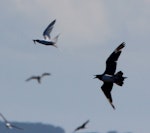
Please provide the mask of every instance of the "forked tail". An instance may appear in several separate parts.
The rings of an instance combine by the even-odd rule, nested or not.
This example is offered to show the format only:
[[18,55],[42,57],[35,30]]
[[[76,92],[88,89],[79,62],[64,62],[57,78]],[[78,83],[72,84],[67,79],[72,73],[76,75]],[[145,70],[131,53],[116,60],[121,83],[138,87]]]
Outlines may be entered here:
[[58,37],[61,35],[59,34],[51,40],[54,42],[54,46],[57,47],[57,45]]

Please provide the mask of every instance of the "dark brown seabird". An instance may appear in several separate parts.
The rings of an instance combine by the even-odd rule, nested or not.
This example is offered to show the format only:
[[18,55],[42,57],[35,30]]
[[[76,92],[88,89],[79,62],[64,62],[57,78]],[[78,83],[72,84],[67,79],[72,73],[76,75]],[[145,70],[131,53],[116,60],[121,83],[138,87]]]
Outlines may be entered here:
[[124,79],[128,77],[123,77],[123,73],[124,72],[120,71],[115,74],[117,63],[117,61],[122,51],[121,50],[125,47],[125,43],[124,42],[120,44],[113,52],[108,58],[106,61],[106,69],[104,73],[100,75],[95,75],[95,78],[97,78],[102,81],[103,81],[103,86],[102,84],[101,88],[109,102],[113,108],[114,109],[115,109],[115,105],[114,107],[112,97],[111,95],[111,91],[114,83],[120,86],[122,86],[124,82]]

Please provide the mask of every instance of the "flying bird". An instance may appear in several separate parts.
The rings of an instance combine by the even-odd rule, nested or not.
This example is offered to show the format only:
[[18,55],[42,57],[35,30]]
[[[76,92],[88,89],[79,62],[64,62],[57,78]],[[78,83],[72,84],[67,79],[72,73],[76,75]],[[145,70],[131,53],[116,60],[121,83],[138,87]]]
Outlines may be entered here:
[[7,120],[0,112],[0,115],[4,121],[5,122],[5,126],[9,129],[13,129],[13,128],[21,130],[25,130],[22,128],[18,127],[7,121]]
[[77,130],[85,129],[87,124],[89,123],[89,120],[88,120],[74,130],[74,132],[79,131]]
[[52,74],[48,73],[43,73],[42,75],[38,76],[32,76],[25,80],[27,81],[34,80],[32,79],[37,80],[38,83],[41,83],[41,79],[45,76],[50,76]]
[[50,33],[51,33],[53,28],[56,21],[56,19],[52,21],[47,27],[44,31],[43,34],[44,40],[41,40],[37,39],[32,41],[36,44],[36,42],[37,42],[44,45],[50,45],[56,47],[58,46],[56,45],[59,35],[59,34],[52,39],[51,38]]
[[125,43],[124,42],[120,44],[112,53],[108,58],[106,61],[106,69],[104,73],[100,75],[95,75],[95,78],[97,78],[102,81],[103,81],[103,86],[102,84],[101,88],[104,93],[104,94],[113,108],[115,109],[115,105],[114,107],[113,102],[111,94],[111,89],[112,91],[113,85],[114,83],[120,86],[122,86],[124,82],[124,79],[128,77],[123,77],[123,73],[124,72],[120,71],[116,73],[115,73],[117,65],[117,61],[122,51],[121,50],[125,47]]

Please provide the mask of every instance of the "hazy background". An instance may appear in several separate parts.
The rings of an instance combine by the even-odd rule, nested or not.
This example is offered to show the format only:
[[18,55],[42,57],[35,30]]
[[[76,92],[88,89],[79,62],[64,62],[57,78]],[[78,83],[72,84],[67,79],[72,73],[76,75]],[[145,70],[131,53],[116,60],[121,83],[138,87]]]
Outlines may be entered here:
[[[9,121],[28,122],[39,122],[52,124],[63,127],[67,133],[71,132],[79,125],[90,118],[89,128],[84,131],[97,132],[105,132],[114,130],[119,132],[148,133],[150,120],[149,116],[150,108],[149,94],[150,94],[149,84],[150,52],[150,25],[150,0],[128,0],[124,1],[116,0],[111,1],[101,0],[13,0],[1,0],[0,9],[0,67],[1,90],[0,97],[0,111]],[[126,42],[126,46],[123,50],[122,54],[119,59],[117,71],[122,70],[128,78],[125,82],[124,86],[120,87],[115,85],[112,91],[113,102],[116,107],[115,111],[112,109],[100,88],[103,83],[93,78],[93,75],[103,73],[105,69],[105,62],[110,53],[123,41]],[[58,50],[54,47],[48,47],[41,45],[35,45],[32,40],[43,38],[42,33],[49,23],[56,18],[56,22],[51,36],[61,33],[58,43]],[[39,75],[44,72],[51,72],[52,76],[43,78],[42,83],[39,85],[36,81],[26,82],[24,81],[32,75]]]
[[[16,129],[15,128],[10,130],[11,129],[6,128],[2,122],[0,122],[0,131],[3,133],[36,133],[34,132],[39,133],[44,133],[42,132],[47,133],[65,133],[64,129],[58,126],[50,125],[51,124],[46,124],[38,122],[34,123],[30,122],[12,122],[12,124],[16,125],[23,129],[24,130],[20,130]],[[114,130],[113,131],[109,131],[106,133],[121,133],[119,132]],[[83,132],[86,133],[103,133],[101,132]],[[121,132],[124,133],[132,133],[130,132]],[[80,132],[80,131],[77,133],[82,133],[83,131]]]

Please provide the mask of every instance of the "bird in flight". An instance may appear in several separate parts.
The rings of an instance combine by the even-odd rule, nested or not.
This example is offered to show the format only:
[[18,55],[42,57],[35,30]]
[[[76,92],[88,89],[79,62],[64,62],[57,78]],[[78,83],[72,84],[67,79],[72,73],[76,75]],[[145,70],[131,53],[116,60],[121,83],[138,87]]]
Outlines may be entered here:
[[0,115],[4,121],[5,122],[5,126],[9,129],[13,129],[13,128],[21,130],[25,130],[22,128],[18,127],[7,121],[7,120],[0,112]]
[[50,76],[52,74],[48,73],[43,73],[42,75],[38,76],[32,76],[25,80],[27,81],[34,80],[32,79],[37,80],[38,83],[41,83],[41,79],[45,76]]
[[79,131],[77,130],[85,129],[87,124],[89,123],[89,120],[88,120],[74,130],[74,132]]
[[117,61],[122,51],[121,50],[125,47],[125,43],[124,42],[120,44],[112,53],[108,58],[106,61],[106,69],[104,73],[100,75],[95,75],[95,78],[97,78],[102,81],[103,81],[103,86],[102,84],[101,88],[104,93],[104,94],[113,108],[114,109],[115,109],[115,105],[114,107],[112,97],[111,95],[111,91],[113,87],[113,85],[114,83],[120,86],[122,86],[124,82],[124,79],[128,77],[123,77],[123,73],[124,72],[120,71],[115,74],[116,69],[117,65]]
[[44,40],[41,40],[37,39],[32,41],[36,44],[36,42],[37,42],[44,45],[50,45],[56,47],[58,46],[56,45],[59,35],[59,34],[52,39],[51,38],[50,33],[51,33],[53,28],[56,21],[56,19],[52,21],[47,27],[44,31],[43,34]]

